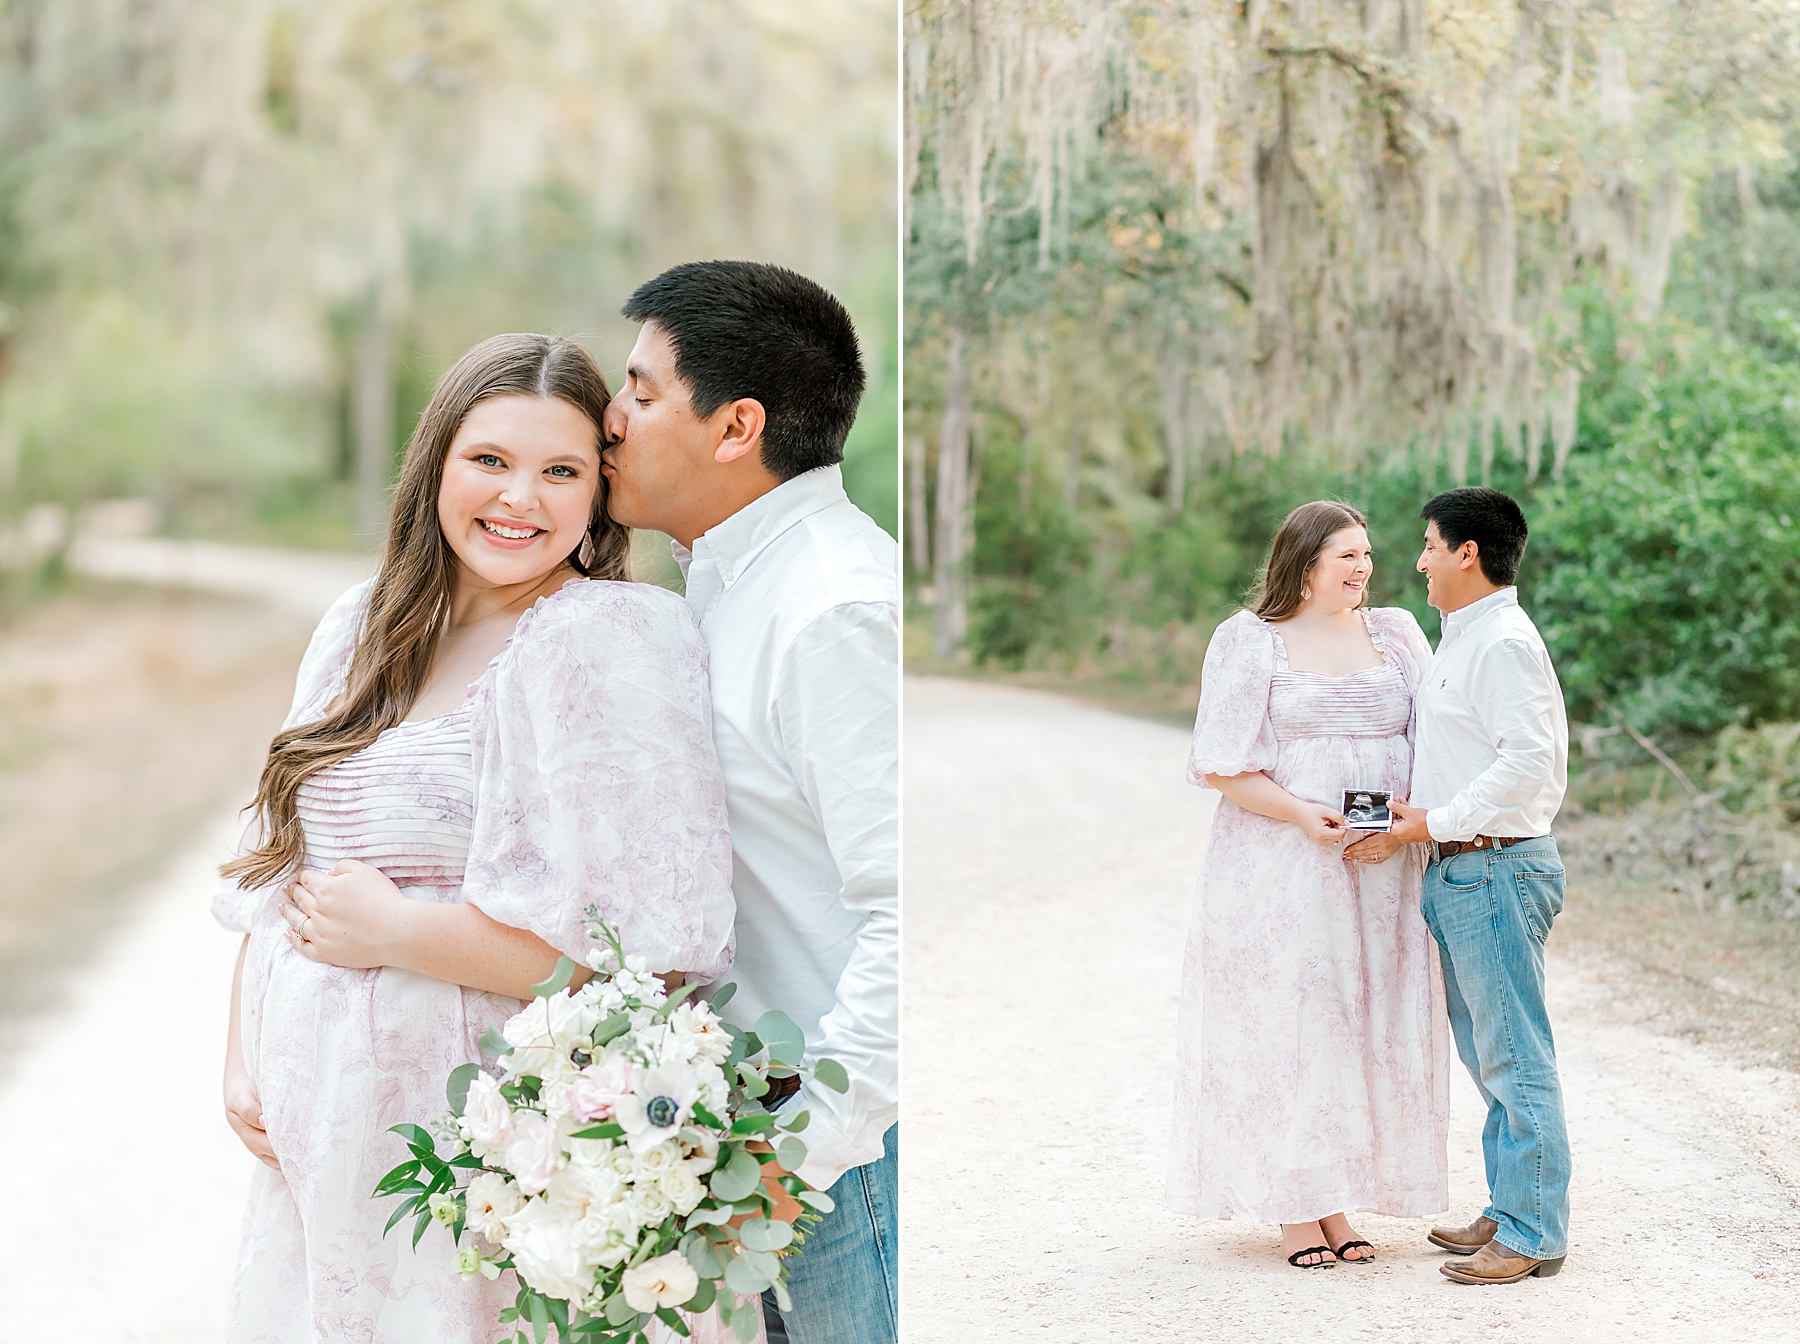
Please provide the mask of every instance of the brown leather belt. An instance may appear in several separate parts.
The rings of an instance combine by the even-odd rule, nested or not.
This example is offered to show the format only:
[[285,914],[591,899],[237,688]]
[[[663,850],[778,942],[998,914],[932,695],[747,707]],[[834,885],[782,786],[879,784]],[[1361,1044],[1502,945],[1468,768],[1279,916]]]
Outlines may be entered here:
[[1440,860],[1467,851],[1495,849],[1504,849],[1533,837],[1492,837],[1484,835],[1479,835],[1470,841],[1434,841],[1434,857]]

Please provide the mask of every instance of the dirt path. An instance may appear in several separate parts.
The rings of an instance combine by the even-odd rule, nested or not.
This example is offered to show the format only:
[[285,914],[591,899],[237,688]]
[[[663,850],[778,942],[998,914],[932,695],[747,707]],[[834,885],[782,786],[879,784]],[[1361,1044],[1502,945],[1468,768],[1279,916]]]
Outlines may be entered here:
[[[1363,1216],[1358,1229],[1381,1248],[1376,1263],[1303,1275],[1277,1259],[1274,1229],[1243,1223],[1200,1223],[1167,1213],[1161,1203],[1180,954],[1212,801],[1182,782],[1185,733],[1043,695],[946,680],[911,680],[906,691],[906,1306],[909,1344],[1197,1340],[1598,1341],[1789,1341],[1800,1335],[1800,1078],[1773,1070],[1743,1070],[1695,1045],[1611,1020],[1605,970],[1552,952],[1551,991],[1576,1161],[1571,1259],[1562,1276],[1491,1290],[1444,1281],[1420,1223]],[[1460,1222],[1481,1208],[1477,1097],[1457,1065],[1452,1092],[1452,1207]]]
[[1,1339],[105,1339],[121,1344],[209,1344],[222,1338],[238,1229],[253,1162],[223,1122],[218,1080],[235,943],[212,921],[206,904],[216,865],[237,835],[235,816],[226,815],[133,902],[107,948],[83,970],[61,1008],[17,1027],[24,1042],[0,1083],[0,1130],[14,1159],[8,1179],[10,1216],[0,1219],[0,1256],[9,1307],[33,1309],[0,1330]]
[[0,749],[0,854],[11,879],[0,893],[0,1121],[11,1156],[9,1217],[0,1218],[0,1299],[32,1313],[0,1328],[0,1338],[110,1339],[123,1344],[203,1344],[220,1339],[251,1160],[224,1123],[218,1084],[235,939],[220,930],[207,909],[218,863],[238,834],[237,806],[254,783],[256,765],[289,700],[295,667],[313,620],[368,567],[356,559],[152,540],[126,540],[74,559],[91,577],[152,579],[163,588],[68,593],[22,618],[0,636]]

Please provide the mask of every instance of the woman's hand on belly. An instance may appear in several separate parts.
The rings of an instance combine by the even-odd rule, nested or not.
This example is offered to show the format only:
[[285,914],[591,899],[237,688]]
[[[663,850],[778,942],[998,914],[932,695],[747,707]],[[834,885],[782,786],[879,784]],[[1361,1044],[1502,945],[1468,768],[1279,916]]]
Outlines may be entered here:
[[279,1172],[280,1167],[265,1129],[262,1108],[251,1080],[239,1061],[228,1058],[224,1081],[224,1102],[228,1123],[244,1145],[258,1160]]
[[1346,847],[1344,854],[1345,860],[1367,863],[1381,863],[1406,846],[1406,842],[1395,838],[1391,832],[1369,832],[1363,838],[1355,841]]
[[405,942],[408,931],[407,917],[411,904],[392,881],[370,864],[344,859],[328,873],[304,872],[288,888],[279,912],[287,923],[290,942],[308,959],[343,968],[368,969],[395,964],[394,951]]

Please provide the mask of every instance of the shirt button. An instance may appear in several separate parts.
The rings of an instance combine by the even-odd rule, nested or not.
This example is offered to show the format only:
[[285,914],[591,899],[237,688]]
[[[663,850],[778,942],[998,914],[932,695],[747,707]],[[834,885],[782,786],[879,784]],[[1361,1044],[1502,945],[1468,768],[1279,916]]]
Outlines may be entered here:
[[737,576],[737,571],[735,567],[727,566],[722,570],[722,576],[726,583],[730,583],[734,581]]

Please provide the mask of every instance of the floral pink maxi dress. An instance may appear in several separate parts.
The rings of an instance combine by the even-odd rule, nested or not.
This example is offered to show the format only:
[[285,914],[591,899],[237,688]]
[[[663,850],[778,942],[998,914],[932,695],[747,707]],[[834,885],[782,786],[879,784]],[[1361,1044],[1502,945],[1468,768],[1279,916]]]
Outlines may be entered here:
[[[1304,1224],[1338,1211],[1371,1210],[1404,1218],[1434,1214],[1447,1208],[1447,1022],[1435,947],[1419,910],[1424,858],[1413,845],[1378,866],[1352,862],[1313,842],[1297,826],[1262,817],[1221,798],[1212,826],[1186,948],[1180,1012],[1168,1202],[1173,1210],[1204,1218]],[[1402,609],[1375,609],[1364,614],[1382,664],[1346,677],[1292,671],[1276,628],[1242,611],[1217,628],[1207,653],[1188,779],[1262,771],[1295,796],[1341,809],[1345,789],[1376,787],[1404,797],[1410,779],[1413,694],[1431,655],[1415,619]]]
[[[378,867],[414,901],[471,901],[499,922],[529,930],[574,958],[589,952],[582,911],[593,902],[653,968],[721,975],[731,961],[731,854],[712,730],[704,647],[685,602],[649,585],[577,580],[534,605],[459,710],[389,730],[362,752],[305,783],[298,802],[311,869],[353,857]],[[345,970],[309,961],[287,942],[274,888],[244,891],[226,882],[213,902],[220,923],[249,937],[240,997],[244,1054],[281,1172],[257,1165],[243,1227],[227,1332],[228,1344],[484,1344],[501,1337],[497,1314],[514,1299],[511,1273],[494,1282],[457,1275],[449,1235],[433,1226],[414,1250],[407,1224],[383,1236],[393,1202],[370,1197],[378,1178],[406,1155],[389,1126],[443,1114],[448,1073],[479,1058],[479,1036],[520,1008],[518,1001],[395,969]],[[302,664],[289,725],[317,719],[343,687],[363,608],[366,584],[343,597],[320,624]]]

